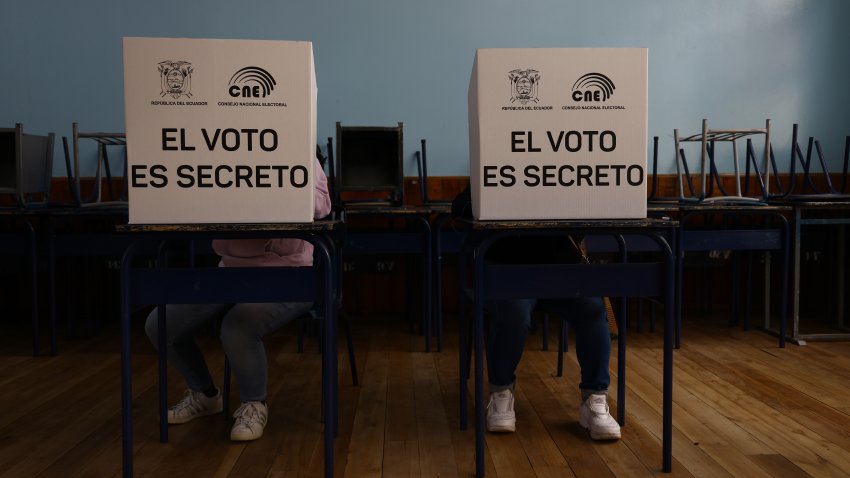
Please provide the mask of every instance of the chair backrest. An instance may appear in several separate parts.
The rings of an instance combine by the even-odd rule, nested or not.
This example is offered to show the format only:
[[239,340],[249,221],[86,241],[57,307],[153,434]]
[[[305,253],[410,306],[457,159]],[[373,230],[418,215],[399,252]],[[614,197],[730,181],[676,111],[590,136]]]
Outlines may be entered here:
[[420,150],[415,152],[419,182],[420,201],[424,204],[429,204],[428,189],[427,157],[426,154],[426,140],[421,138],[421,145]]
[[[680,138],[678,129],[674,129],[674,137],[679,196],[681,201],[687,202],[765,203],[769,195],[771,119],[767,119],[764,128],[746,129],[710,129],[704,118],[701,133]],[[764,142],[761,162],[757,159],[756,155],[746,154],[744,159],[745,175],[738,154],[738,145],[743,140],[752,139],[753,136],[763,136]],[[731,148],[731,162],[733,173],[734,191],[727,191],[720,174],[721,157],[723,152],[718,149],[724,144],[729,144]],[[700,147],[699,184],[694,186],[690,173],[693,168],[688,166],[683,143],[699,143]],[[759,186],[757,194],[749,195],[749,167],[753,168],[754,176]],[[686,183],[688,187],[688,193],[684,192]]]
[[[839,200],[846,201],[850,198],[847,194],[848,159],[850,159],[850,135],[846,138],[844,148],[844,159],[839,188],[833,185],[831,174],[827,166],[825,156],[819,140],[809,136],[805,156],[799,144],[799,137],[798,124],[794,124],[792,130],[791,152],[788,170],[788,183],[779,194],[771,197],[786,200],[807,201],[830,200]],[[821,184],[816,184],[816,174],[820,174]],[[814,155],[817,155],[817,162],[813,163]],[[772,165],[776,170],[775,160]]]
[[[65,148],[66,162],[71,192],[75,202],[78,206],[101,205],[122,205],[127,203],[127,172],[126,137],[125,133],[83,132],[79,131],[78,125],[75,121],[72,125],[72,154],[69,159],[69,149]],[[92,188],[90,194],[84,196],[81,190],[81,173],[80,169],[81,139],[90,139],[96,143],[97,159],[96,171]],[[120,192],[116,194],[113,189],[111,164],[108,151],[110,147],[123,149],[123,179]],[[101,183],[105,175],[108,194],[108,199],[104,199],[101,190]]]
[[17,206],[27,208],[47,205],[50,199],[50,192],[52,176],[54,133],[43,135],[24,134],[22,124],[16,124],[15,128],[0,128],[0,193],[12,195]]
[[[672,196],[668,195],[664,195],[659,186],[660,184],[658,171],[659,153],[659,136],[653,136],[652,169],[650,175],[650,190],[647,197],[647,202],[654,205],[676,203],[680,202],[680,196],[676,195]],[[689,172],[685,169],[684,176],[688,180],[688,184],[690,188],[690,195],[694,194]]]
[[340,199],[341,203],[370,202],[388,203],[394,206],[401,206],[403,201],[403,123],[399,122],[397,126],[391,127],[367,126],[343,126],[337,121],[336,126],[336,193]]

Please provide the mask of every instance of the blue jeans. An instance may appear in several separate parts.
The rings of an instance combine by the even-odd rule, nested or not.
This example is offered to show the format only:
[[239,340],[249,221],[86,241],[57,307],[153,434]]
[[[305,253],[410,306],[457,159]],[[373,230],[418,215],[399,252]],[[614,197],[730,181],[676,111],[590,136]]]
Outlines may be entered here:
[[490,391],[497,392],[514,386],[516,369],[522,356],[525,340],[530,328],[531,314],[535,307],[551,312],[569,321],[571,328],[575,333],[576,353],[581,372],[580,390],[587,392],[598,392],[607,391],[610,382],[609,365],[611,349],[611,342],[606,310],[602,298],[569,298],[565,299],[542,299],[494,300],[487,303],[485,308],[491,314],[487,348]]
[[[240,389],[240,397],[243,402],[267,400],[267,358],[262,338],[268,333],[276,330],[292,320],[306,313],[313,305],[307,301],[286,303],[193,304],[171,304],[166,306],[167,358],[184,378],[189,389],[198,392],[209,389],[214,383],[204,358],[194,338],[195,334],[214,320],[221,319],[220,337],[223,349],[229,360]],[[158,339],[157,308],[146,318],[145,331],[156,348]]]

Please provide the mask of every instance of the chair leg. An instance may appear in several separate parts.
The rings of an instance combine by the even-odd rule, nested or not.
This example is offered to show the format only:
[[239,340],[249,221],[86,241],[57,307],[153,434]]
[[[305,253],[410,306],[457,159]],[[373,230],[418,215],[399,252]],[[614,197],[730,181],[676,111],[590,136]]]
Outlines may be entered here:
[[730,327],[739,325],[739,306],[740,277],[739,273],[740,257],[738,251],[733,251],[731,259],[732,277],[731,284],[732,288],[731,292],[730,319]]
[[568,344],[569,324],[567,320],[561,319],[561,325],[558,345],[557,364],[557,368],[556,377],[563,377],[563,357],[564,353],[568,348]]
[[626,306],[627,302],[626,298],[622,298],[621,302],[623,310],[620,315],[620,323],[618,329],[618,361],[617,384],[618,393],[617,400],[617,421],[621,426],[625,426],[626,386],[625,378],[626,370],[626,345],[627,347],[626,335],[628,331],[628,310]]
[[753,252],[749,250],[746,254],[746,279],[744,317],[744,330],[750,330],[750,316],[752,299],[753,267]]
[[656,311],[656,304],[654,300],[650,300],[649,322],[649,327],[650,333],[654,333],[654,327]]
[[637,333],[642,333],[642,329],[643,323],[642,325],[643,313],[643,298],[636,298],[637,305],[636,316],[636,321],[635,325]]
[[542,331],[542,351],[549,351],[549,314],[544,312],[543,316]]
[[231,368],[229,360],[227,356],[225,355],[223,378],[222,393],[223,403],[224,419],[229,420],[230,400],[231,376]]
[[[352,335],[351,332],[350,322],[348,316],[339,308],[338,313],[345,329],[350,367],[351,370],[352,382],[354,386],[359,386],[359,381],[357,369]],[[324,330],[323,321],[318,328],[320,349],[321,353],[321,345],[324,339]]]
[[354,347],[349,318],[343,311],[339,311],[339,314],[342,320],[345,331],[347,342],[347,346],[352,379],[353,386],[359,386],[359,384]]
[[304,335],[306,331],[305,323],[306,319],[305,317],[301,317],[297,319],[297,353],[303,353],[304,349]]

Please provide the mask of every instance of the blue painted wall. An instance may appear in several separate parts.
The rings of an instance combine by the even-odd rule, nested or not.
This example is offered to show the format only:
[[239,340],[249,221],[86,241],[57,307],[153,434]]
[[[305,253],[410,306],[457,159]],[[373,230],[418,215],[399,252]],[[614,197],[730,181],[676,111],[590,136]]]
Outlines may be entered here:
[[[774,121],[774,146],[783,165],[787,162],[792,123],[800,123],[802,136],[815,135],[821,140],[833,171],[840,166],[845,134],[850,134],[848,79],[850,75],[850,3],[845,0],[532,0],[319,0],[295,2],[279,0],[133,1],[123,0],[8,2],[0,19],[0,47],[3,53],[0,110],[0,126],[23,122],[26,131],[70,136],[71,122],[79,122],[83,131],[123,131],[122,36],[151,36],[312,40],[319,88],[319,140],[335,135],[335,121],[350,125],[405,125],[407,175],[417,174],[413,155],[422,137],[428,140],[429,173],[433,175],[468,175],[466,93],[476,47],[648,47],[650,52],[649,135],[661,137],[662,170],[673,171],[672,129],[689,134],[699,132],[701,119],[708,118],[712,127],[759,128],[767,117]],[[61,140],[57,145],[55,174],[63,175]],[[90,158],[82,172],[93,171],[94,160]]]

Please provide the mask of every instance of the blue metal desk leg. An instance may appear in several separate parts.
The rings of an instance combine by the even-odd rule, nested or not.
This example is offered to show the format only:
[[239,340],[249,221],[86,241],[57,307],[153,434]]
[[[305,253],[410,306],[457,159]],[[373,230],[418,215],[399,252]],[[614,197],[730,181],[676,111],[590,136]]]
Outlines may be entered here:
[[663,353],[663,389],[662,442],[662,472],[671,472],[672,468],[672,407],[674,324],[675,315],[674,308],[674,267],[672,254],[667,260],[666,269],[667,269],[665,301],[665,317]]
[[682,246],[684,231],[684,227],[680,224],[673,249],[675,256],[675,274],[671,280],[675,280],[675,301],[673,307],[675,307],[675,348],[679,350],[682,330],[682,288],[683,260],[684,252]]
[[431,352],[431,342],[433,333],[432,326],[432,314],[431,310],[432,290],[432,258],[431,231],[427,221],[425,220],[422,234],[423,248],[423,276],[422,280],[423,288],[423,292],[422,301],[425,338],[425,346],[426,352]]
[[167,397],[167,354],[166,305],[157,305],[158,333],[158,346],[158,377],[160,442],[165,444],[168,440]]
[[[617,385],[618,389],[617,404],[617,418],[618,422],[621,426],[625,425],[626,384],[625,376],[626,372],[626,336],[629,324],[628,317],[628,297],[623,297],[621,301],[621,326],[618,331],[618,370]],[[620,251],[620,261],[625,264],[628,260],[626,244],[622,235],[617,235],[616,237]]]
[[[32,334],[33,356],[38,356],[40,353],[40,321],[38,311],[38,296],[37,292],[38,282],[37,247],[34,229],[29,221],[25,221],[26,227],[26,231],[29,247],[30,275],[30,288],[31,292],[30,297]],[[51,336],[50,355],[56,355],[55,327],[51,327]]]
[[474,334],[475,342],[474,346],[475,350],[475,385],[476,421],[475,425],[476,433],[476,476],[483,477],[485,473],[484,464],[484,427],[485,413],[483,403],[483,352],[484,348],[483,337],[483,304],[480,303],[481,291],[477,290],[476,297]]
[[432,298],[433,302],[432,319],[436,328],[435,333],[436,333],[437,351],[441,353],[443,346],[442,287],[442,258],[440,249],[441,245],[439,237],[439,231],[434,240],[435,253],[434,251],[434,262]]
[[789,294],[789,282],[790,256],[790,227],[784,216],[780,216],[783,227],[783,272],[782,295],[780,317],[779,344],[779,348],[784,348],[786,340],[787,319]]
[[324,278],[324,303],[325,331],[323,339],[323,380],[325,393],[324,408],[325,426],[324,435],[325,477],[334,477],[334,467],[333,442],[338,429],[337,410],[337,397],[336,384],[337,376],[336,365],[337,359],[336,336],[336,316],[333,298],[333,291],[335,287],[335,283],[331,281],[332,257],[326,246],[321,243],[316,243],[320,246]]
[[626,384],[625,376],[626,370],[626,334],[628,330],[628,315],[627,298],[622,299],[623,304],[620,325],[618,332],[618,361],[617,394],[617,419],[620,426],[625,426]]
[[483,400],[484,339],[483,334],[484,329],[483,322],[484,317],[483,288],[480,279],[483,275],[483,258],[478,255],[475,259],[475,267],[474,318],[475,381],[475,401],[476,421],[475,425],[476,447],[476,476],[480,478],[485,475],[484,458],[484,426],[485,414]]
[[469,356],[468,351],[468,335],[469,329],[466,314],[465,294],[463,290],[466,278],[464,273],[465,255],[462,251],[459,255],[458,267],[459,309],[458,359],[459,365],[458,373],[459,381],[459,413],[460,429],[465,431],[468,427],[468,406],[467,402],[468,386],[468,371],[469,369],[467,360]]
[[130,308],[130,266],[132,253],[128,250],[122,259],[121,310],[121,380],[122,390],[121,394],[122,408],[122,473],[125,478],[133,477],[133,437],[132,414],[132,384]]

